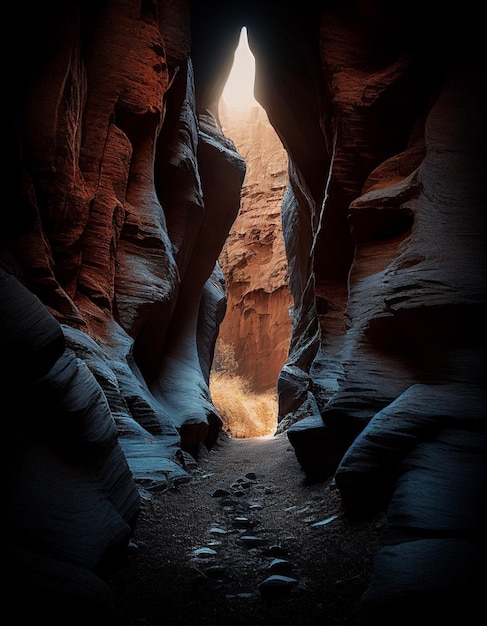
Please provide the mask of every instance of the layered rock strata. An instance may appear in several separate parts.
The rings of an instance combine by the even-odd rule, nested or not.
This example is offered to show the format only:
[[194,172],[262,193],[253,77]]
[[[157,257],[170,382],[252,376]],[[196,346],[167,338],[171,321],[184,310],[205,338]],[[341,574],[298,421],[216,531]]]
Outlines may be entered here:
[[402,614],[409,620],[426,604],[448,615],[475,616],[482,600],[478,582],[485,573],[485,343],[482,331],[485,312],[485,109],[477,16],[444,6],[430,19],[419,2],[391,6],[379,1],[274,6],[269,3],[110,0],[88,7],[83,3],[25,3],[9,12],[12,53],[6,148],[10,208],[6,209],[0,239],[2,306],[2,384],[9,451],[5,458],[4,547],[8,596],[22,588],[51,619],[64,603],[99,617],[110,603],[104,576],[125,551],[140,508],[140,486],[159,489],[191,478],[189,457],[213,442],[221,425],[208,388],[215,340],[225,311],[224,281],[217,260],[239,209],[245,162],[218,124],[217,107],[243,23],[256,59],[256,94],[288,155],[288,182],[281,210],[292,306],[290,348],[278,382],[280,429],[285,429],[308,480],[335,476],[346,513],[358,517],[382,507],[388,514],[392,542],[380,555],[361,608],[363,624],[395,623]]
[[263,109],[257,106],[243,111],[222,104],[219,115],[225,135],[231,137],[246,163],[246,174],[242,188],[240,211],[230,231],[219,259],[225,275],[227,306],[226,314],[220,326],[217,348],[231,346],[237,366],[236,373],[249,381],[251,389],[256,392],[275,391],[279,374],[287,358],[291,328],[289,309],[292,303],[287,284],[287,267],[280,215],[283,195],[287,184],[287,155],[279,139],[271,126]]

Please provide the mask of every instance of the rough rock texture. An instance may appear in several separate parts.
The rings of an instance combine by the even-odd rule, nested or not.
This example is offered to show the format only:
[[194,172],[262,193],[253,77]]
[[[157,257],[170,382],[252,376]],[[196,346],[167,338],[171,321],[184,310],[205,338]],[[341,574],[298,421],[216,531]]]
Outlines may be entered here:
[[244,111],[220,104],[219,115],[225,134],[231,137],[246,163],[246,174],[242,188],[240,211],[231,229],[219,259],[226,278],[227,311],[220,328],[216,351],[220,346],[232,346],[238,374],[248,380],[252,389],[261,392],[275,389],[279,374],[287,358],[291,328],[289,309],[292,302],[286,282],[287,268],[280,216],[282,200],[287,181],[287,155],[261,106]]
[[101,614],[106,606],[105,574],[123,554],[138,516],[141,488],[159,489],[189,479],[187,464],[216,439],[221,421],[211,401],[208,382],[215,341],[225,308],[224,282],[217,261],[239,208],[246,164],[218,125],[216,109],[243,23],[256,59],[256,93],[289,156],[288,183],[281,209],[293,309],[289,354],[278,378],[280,429],[284,429],[309,480],[333,476],[352,517],[382,508],[388,513],[392,544],[377,555],[377,566],[362,604],[364,624],[398,623],[400,614],[410,619],[424,600],[445,614],[478,609],[481,597],[476,582],[485,576],[485,249],[485,72],[480,61],[480,17],[460,5],[426,13],[422,3],[351,2],[276,6],[265,2],[232,3],[171,1],[108,0],[102,3],[25,2],[11,10],[7,21],[13,47],[5,118],[8,198],[0,234],[2,393],[6,433],[3,563],[7,566],[7,596],[22,588],[49,617],[65,598],[70,606]]

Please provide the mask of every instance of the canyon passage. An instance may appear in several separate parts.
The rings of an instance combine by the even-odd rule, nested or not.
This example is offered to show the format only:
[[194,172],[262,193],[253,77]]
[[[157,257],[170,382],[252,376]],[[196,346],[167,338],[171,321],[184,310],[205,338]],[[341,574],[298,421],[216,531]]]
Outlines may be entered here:
[[[166,604],[189,618],[195,604],[269,616],[269,611],[298,611],[355,614],[358,626],[408,626],[428,614],[441,621],[472,622],[485,607],[485,530],[487,526],[486,205],[484,22],[479,8],[443,4],[428,12],[420,0],[398,3],[370,0],[277,3],[258,0],[107,0],[95,3],[27,0],[8,7],[9,46],[5,118],[5,203],[0,231],[0,394],[4,433],[2,560],[6,613],[28,622],[32,608],[48,623],[105,622],[127,602],[127,617],[167,623],[154,581],[181,581]],[[261,211],[254,188],[246,186],[247,163],[225,131],[218,107],[244,25],[255,62],[255,96],[286,155],[268,169],[272,180]],[[263,391],[275,393],[277,427],[266,454],[253,456],[255,441],[223,441],[225,425],[209,385],[220,333],[240,364],[238,375],[256,374]],[[263,583],[271,541],[288,549],[292,580],[270,579],[279,601]],[[261,510],[222,510],[222,499],[207,492],[208,485],[227,490],[243,503],[254,503],[267,488]],[[259,227],[237,226],[239,210],[258,213]],[[253,280],[266,258],[274,270],[264,287]],[[343,562],[354,576],[362,562],[371,568],[368,581],[335,570]],[[340,516],[316,528],[299,514]],[[227,242],[238,252],[226,277],[219,261],[230,252]],[[241,527],[256,515],[251,538],[237,542]],[[228,306],[241,311],[244,323],[225,323]],[[212,525],[227,543],[208,545]],[[279,219],[283,238],[274,239],[271,226]],[[148,607],[134,607],[146,586]],[[269,137],[257,115],[258,141]],[[279,348],[273,361],[269,327]],[[207,565],[215,548],[216,570]],[[239,359],[245,343],[251,356]],[[112,607],[114,589],[121,603]]]

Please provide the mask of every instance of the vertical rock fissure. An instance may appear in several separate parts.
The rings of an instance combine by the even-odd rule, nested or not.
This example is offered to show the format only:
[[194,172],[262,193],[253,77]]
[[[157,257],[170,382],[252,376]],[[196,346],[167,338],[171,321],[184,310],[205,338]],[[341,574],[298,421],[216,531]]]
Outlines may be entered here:
[[[279,373],[287,357],[291,327],[288,311],[291,299],[287,283],[287,267],[280,215],[282,200],[287,181],[287,154],[269,121],[266,113],[253,96],[253,60],[243,28],[240,43],[235,54],[235,63],[219,103],[219,116],[224,133],[234,141],[238,151],[246,161],[246,176],[242,187],[240,211],[231,229],[219,259],[226,279],[227,311],[220,328],[215,352],[216,360],[212,377],[212,396],[222,416],[225,430],[235,437],[252,437],[274,433],[277,423],[276,383]],[[236,81],[237,94],[232,93],[231,86]]]

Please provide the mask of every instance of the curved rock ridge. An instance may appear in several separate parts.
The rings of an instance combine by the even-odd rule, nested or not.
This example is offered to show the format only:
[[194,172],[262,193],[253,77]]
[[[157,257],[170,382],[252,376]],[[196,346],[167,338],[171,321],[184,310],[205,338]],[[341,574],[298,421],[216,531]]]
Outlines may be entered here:
[[[260,246],[263,229],[242,233],[245,249],[229,283],[229,302],[237,285],[243,310],[270,313],[277,335],[279,431],[285,431],[308,481],[320,481],[335,476],[345,510],[352,518],[380,508],[387,513],[391,541],[381,553],[361,608],[364,626],[398,622],[398,616],[441,605],[442,614],[468,618],[480,609],[482,591],[476,583],[485,571],[485,348],[486,270],[485,107],[478,17],[462,7],[443,7],[429,18],[419,2],[391,6],[381,1],[288,5],[250,1],[245,3],[109,0],[99,4],[26,2],[10,11],[12,81],[8,94],[6,155],[9,198],[0,239],[2,382],[7,434],[4,549],[8,597],[20,588],[51,618],[55,607],[99,617],[108,609],[107,574],[123,559],[141,507],[141,498],[188,480],[200,454],[214,443],[222,424],[208,388],[215,344],[227,304],[226,286],[218,260],[240,209],[253,207],[252,189],[245,189],[246,162],[221,127],[217,107],[243,24],[256,60],[256,95],[286,152],[287,173],[278,172],[284,249],[263,241],[278,270],[261,292],[237,271],[252,264],[247,250]],[[239,332],[247,336],[258,324],[250,320]],[[285,262],[287,293],[279,291]]]
[[[2,271],[2,297],[5,319],[10,320],[9,335],[2,337],[2,356],[9,357],[9,345],[17,348],[16,358],[2,364],[5,371],[21,359],[32,365],[22,372],[17,369],[10,373],[12,384],[4,388],[10,377],[5,375],[2,382],[3,394],[12,419],[7,428],[9,444],[4,460],[5,476],[9,477],[6,493],[2,547],[8,592],[17,594],[19,589],[42,609],[53,602],[71,602],[82,609],[95,600],[101,611],[108,611],[110,604],[110,588],[96,572],[103,569],[105,559],[120,558],[133,531],[140,510],[140,495],[120,445],[117,428],[105,394],[85,360],[78,358],[64,336],[62,327],[30,291]],[[12,303],[16,305],[16,314],[11,309]],[[21,391],[19,377],[24,385]]]
[[[106,609],[109,593],[103,578],[124,556],[141,504],[139,489],[165,489],[191,479],[189,452],[196,458],[203,441],[210,447],[221,423],[208,391],[209,372],[219,323],[223,317],[224,287],[216,261],[239,206],[245,163],[210,115],[197,117],[192,63],[189,55],[190,21],[186,2],[144,4],[122,0],[87,8],[77,3],[48,7],[49,23],[41,37],[38,6],[14,16],[15,31],[27,40],[24,54],[17,58],[15,84],[24,81],[14,96],[15,121],[11,141],[14,218],[11,233],[3,235],[0,256],[5,272],[5,323],[1,324],[6,388],[14,395],[9,401],[18,415],[27,395],[33,416],[47,410],[47,396],[59,394],[52,425],[18,419],[11,433],[24,451],[14,459],[21,475],[37,474],[38,498],[29,502],[29,489],[15,477],[8,485],[6,552],[14,572],[8,585],[25,587],[47,608],[53,595],[62,615],[63,601]],[[55,446],[46,444],[47,432],[54,436]],[[23,58],[37,59],[25,69]],[[63,418],[73,429],[64,434]]]

